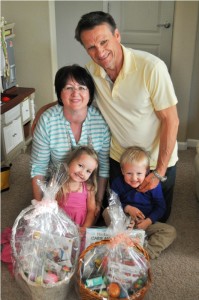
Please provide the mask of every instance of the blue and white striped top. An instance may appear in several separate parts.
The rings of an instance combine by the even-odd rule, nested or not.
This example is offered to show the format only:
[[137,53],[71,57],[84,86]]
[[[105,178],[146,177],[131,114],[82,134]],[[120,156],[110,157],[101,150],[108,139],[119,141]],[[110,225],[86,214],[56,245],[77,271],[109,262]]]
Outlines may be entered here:
[[62,162],[66,162],[66,158],[70,151],[77,146],[89,144],[89,140],[92,141],[92,145],[98,155],[99,161],[99,176],[105,178],[109,178],[109,160],[110,138],[110,133],[108,125],[97,108],[93,106],[89,106],[87,116],[82,126],[82,130],[80,139],[78,143],[76,143],[75,139],[70,126],[70,122],[67,121],[63,113],[63,107],[57,104],[44,112],[39,119],[35,129],[33,138],[31,160],[31,177],[38,175],[47,176],[50,165],[55,167]]

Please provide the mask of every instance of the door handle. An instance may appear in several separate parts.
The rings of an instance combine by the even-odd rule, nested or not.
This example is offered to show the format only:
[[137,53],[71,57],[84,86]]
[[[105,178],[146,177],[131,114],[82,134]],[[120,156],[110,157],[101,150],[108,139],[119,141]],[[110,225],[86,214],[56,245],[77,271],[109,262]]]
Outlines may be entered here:
[[171,23],[167,22],[163,23],[165,24],[157,24],[157,27],[163,27],[167,29],[171,27]]

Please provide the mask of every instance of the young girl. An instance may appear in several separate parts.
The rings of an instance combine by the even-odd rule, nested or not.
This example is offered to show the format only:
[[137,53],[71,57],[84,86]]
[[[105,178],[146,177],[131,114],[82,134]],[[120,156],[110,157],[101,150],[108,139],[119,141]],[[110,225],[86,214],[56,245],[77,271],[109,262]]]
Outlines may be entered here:
[[95,194],[97,190],[97,179],[98,161],[98,157],[95,151],[91,148],[87,146],[80,146],[73,151],[69,157],[67,162],[68,168],[68,179],[62,186],[60,191],[57,196],[57,200],[59,205],[74,222],[84,229],[93,225],[96,217],[95,214],[96,209]]
[[[97,181],[98,161],[98,157],[95,151],[91,148],[87,146],[80,146],[73,151],[69,157],[68,162],[68,179],[63,185],[57,195],[57,200],[59,205],[73,221],[81,227],[80,230],[82,242],[81,246],[81,250],[83,250],[85,241],[84,238],[85,228],[93,225],[96,218],[95,214],[96,210],[95,194],[97,190]],[[13,266],[11,254],[10,238],[11,236],[11,228],[6,228],[1,235],[1,244],[5,245],[2,247],[1,260],[7,263],[9,269],[12,274],[13,270]]]

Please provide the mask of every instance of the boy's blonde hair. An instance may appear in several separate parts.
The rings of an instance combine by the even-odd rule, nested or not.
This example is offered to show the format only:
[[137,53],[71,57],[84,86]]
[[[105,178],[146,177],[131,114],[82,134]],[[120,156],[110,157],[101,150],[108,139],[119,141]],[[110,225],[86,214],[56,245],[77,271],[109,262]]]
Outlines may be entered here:
[[145,169],[149,169],[150,157],[148,152],[143,148],[136,146],[132,146],[127,148],[126,148],[122,155],[121,154],[120,163],[121,169],[123,168],[124,164],[129,163],[141,163],[147,168]]

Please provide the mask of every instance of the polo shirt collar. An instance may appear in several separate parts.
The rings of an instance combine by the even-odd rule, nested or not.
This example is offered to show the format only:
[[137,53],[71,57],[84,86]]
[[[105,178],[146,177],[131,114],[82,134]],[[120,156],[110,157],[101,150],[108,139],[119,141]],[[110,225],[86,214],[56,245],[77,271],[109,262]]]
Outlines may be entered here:
[[123,65],[121,71],[124,75],[135,72],[137,69],[136,61],[135,56],[132,49],[128,48],[127,48],[122,45],[123,52],[124,56],[124,60]]

